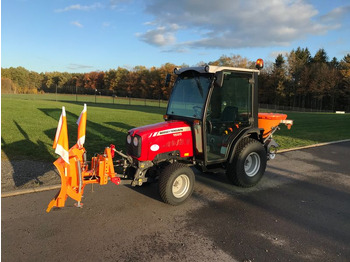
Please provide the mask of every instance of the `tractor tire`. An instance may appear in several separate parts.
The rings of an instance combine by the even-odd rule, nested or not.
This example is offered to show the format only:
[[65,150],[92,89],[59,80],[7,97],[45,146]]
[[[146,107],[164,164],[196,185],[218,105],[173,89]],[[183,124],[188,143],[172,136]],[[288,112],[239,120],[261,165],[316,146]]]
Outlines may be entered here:
[[159,192],[161,197],[164,202],[175,206],[181,204],[187,200],[191,195],[194,188],[195,176],[191,168],[186,165],[179,163],[174,163],[165,167],[162,172],[159,178]]
[[267,160],[267,156],[266,151],[263,145],[258,141],[254,139],[250,138],[244,138],[239,144],[234,156],[232,163],[228,164],[226,172],[227,177],[234,185],[242,187],[251,187],[257,184],[260,180],[264,174],[266,167]]

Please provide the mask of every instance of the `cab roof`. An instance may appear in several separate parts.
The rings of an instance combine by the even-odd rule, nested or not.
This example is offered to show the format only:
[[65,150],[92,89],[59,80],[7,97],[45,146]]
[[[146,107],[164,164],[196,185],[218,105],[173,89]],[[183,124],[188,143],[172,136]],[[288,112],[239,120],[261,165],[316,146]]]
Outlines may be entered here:
[[205,65],[207,66],[197,67],[177,68],[174,69],[174,73],[177,75],[187,71],[195,71],[199,73],[211,73],[215,74],[217,72],[224,71],[228,71],[247,72],[252,72],[250,73],[257,72],[259,75],[260,71],[256,69],[239,68],[235,67],[227,67],[219,66]]

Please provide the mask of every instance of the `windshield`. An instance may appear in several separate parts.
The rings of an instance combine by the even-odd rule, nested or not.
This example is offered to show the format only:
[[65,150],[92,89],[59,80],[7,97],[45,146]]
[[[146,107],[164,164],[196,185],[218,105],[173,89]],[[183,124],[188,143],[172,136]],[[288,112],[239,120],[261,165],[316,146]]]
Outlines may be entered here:
[[204,106],[210,85],[211,81],[211,75],[201,75],[192,71],[190,74],[182,75],[178,76],[177,80],[175,83],[169,102],[167,112],[168,115],[172,115],[188,117],[195,118],[201,118]]

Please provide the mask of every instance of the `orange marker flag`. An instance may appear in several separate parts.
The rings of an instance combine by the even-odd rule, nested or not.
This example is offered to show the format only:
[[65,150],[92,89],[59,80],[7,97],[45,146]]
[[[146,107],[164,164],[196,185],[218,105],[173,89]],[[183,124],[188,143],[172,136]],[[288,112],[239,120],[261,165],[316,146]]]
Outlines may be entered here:
[[55,149],[55,153],[61,156],[64,161],[68,164],[69,164],[69,146],[68,137],[67,122],[65,108],[63,105],[62,109],[62,113],[60,117],[56,133],[54,142],[53,147]]
[[85,142],[86,127],[87,113],[87,107],[85,103],[84,106],[82,113],[81,111],[81,113],[77,122],[78,126],[78,134],[77,143],[79,147],[79,148],[83,147],[83,146]]

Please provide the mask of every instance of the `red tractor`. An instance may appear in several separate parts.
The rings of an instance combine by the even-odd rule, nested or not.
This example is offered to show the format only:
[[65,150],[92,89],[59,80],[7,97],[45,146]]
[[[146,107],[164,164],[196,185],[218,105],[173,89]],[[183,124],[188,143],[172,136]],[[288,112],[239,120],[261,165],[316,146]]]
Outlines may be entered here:
[[[88,170],[85,163],[77,165],[79,177],[73,181],[92,181],[92,176],[100,184],[106,183],[108,173],[114,183],[118,177],[131,179],[131,186],[140,186],[144,183],[159,181],[159,189],[160,195],[164,202],[173,205],[179,205],[191,196],[196,178],[191,167],[207,172],[224,170],[230,182],[237,186],[248,187],[256,185],[262,177],[265,171],[267,160],[274,158],[278,145],[272,138],[272,134],[279,129],[278,125],[283,122],[289,127],[294,123],[290,120],[286,120],[287,114],[258,114],[258,80],[259,70],[227,67],[207,66],[202,67],[194,67],[175,69],[176,78],[164,117],[165,122],[129,129],[126,139],[126,154],[112,148],[106,148],[120,155],[122,159],[115,161],[122,170],[122,174],[115,174],[110,159],[109,153],[99,157],[99,161],[93,160],[93,170],[99,170],[98,165],[103,165],[99,172]],[[85,166],[85,175],[81,175],[80,166]],[[75,190],[81,192],[81,187],[71,187]],[[257,67],[262,67],[262,60]],[[167,75],[167,83],[171,76]],[[83,157],[78,158],[84,162]]]
[[[132,186],[140,186],[145,182],[151,182],[159,180],[159,189],[160,195],[164,202],[173,205],[182,204],[193,192],[195,177],[190,165],[202,171],[212,171],[225,170],[228,179],[235,185],[243,187],[250,187],[256,185],[262,177],[265,171],[267,160],[274,158],[278,146],[272,138],[272,134],[278,129],[278,125],[282,122],[290,127],[293,123],[283,114],[258,114],[258,80],[259,70],[212,66],[201,67],[192,67],[173,70],[177,77],[175,81],[164,118],[165,122],[139,127],[129,130],[126,141],[126,175],[132,179]],[[167,81],[171,80],[168,74]]]

